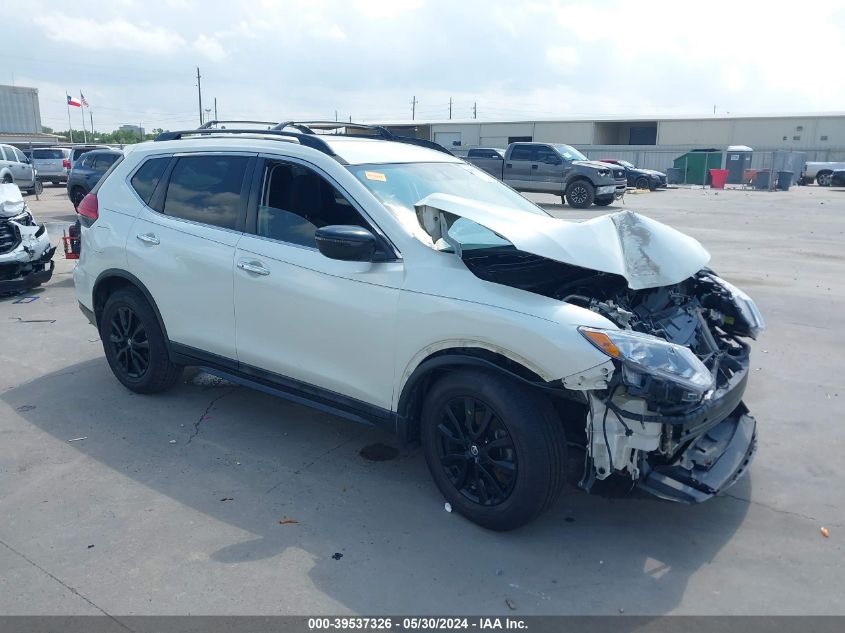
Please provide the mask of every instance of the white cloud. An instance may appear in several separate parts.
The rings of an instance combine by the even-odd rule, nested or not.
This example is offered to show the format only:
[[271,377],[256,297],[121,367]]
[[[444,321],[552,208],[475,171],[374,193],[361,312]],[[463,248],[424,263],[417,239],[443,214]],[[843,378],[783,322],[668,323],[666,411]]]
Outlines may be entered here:
[[92,49],[119,49],[143,52],[149,54],[170,54],[184,46],[184,39],[173,31],[145,23],[136,24],[121,18],[99,21],[93,19],[72,17],[61,13],[35,16],[34,22],[43,28],[47,37],[56,41],[71,43],[77,47]]
[[571,46],[559,46],[546,49],[546,58],[549,63],[555,66],[557,70],[565,72],[574,72],[576,67],[580,65],[581,57],[577,49]]
[[192,48],[214,62],[222,62],[227,56],[227,52],[215,37],[210,37],[202,34],[194,40],[192,44]]
[[409,13],[414,12],[422,8],[425,4],[425,0],[353,0],[352,5],[356,10],[368,18],[373,19],[393,19]]

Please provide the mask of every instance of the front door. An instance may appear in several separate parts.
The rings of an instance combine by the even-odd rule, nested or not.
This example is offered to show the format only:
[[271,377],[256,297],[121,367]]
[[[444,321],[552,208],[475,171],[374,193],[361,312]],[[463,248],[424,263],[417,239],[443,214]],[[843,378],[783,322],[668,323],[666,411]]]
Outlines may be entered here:
[[333,399],[337,394],[384,409],[390,409],[392,398],[397,305],[404,264],[382,245],[383,263],[337,261],[327,258],[317,250],[314,235],[317,228],[329,225],[358,225],[373,230],[373,226],[339,186],[322,173],[302,162],[268,159],[262,164],[255,203],[245,233],[236,247],[234,279],[237,347],[242,371],[306,388],[316,386],[319,392]]

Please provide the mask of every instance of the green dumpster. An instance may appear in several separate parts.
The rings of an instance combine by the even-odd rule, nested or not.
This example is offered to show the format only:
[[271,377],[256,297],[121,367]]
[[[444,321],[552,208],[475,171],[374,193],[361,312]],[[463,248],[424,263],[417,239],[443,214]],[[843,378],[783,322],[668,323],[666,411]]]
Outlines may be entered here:
[[692,184],[705,185],[710,183],[710,169],[721,169],[723,162],[723,153],[714,149],[704,149],[702,150],[693,150],[682,155],[675,159],[672,167],[682,170],[683,176],[680,181],[685,184]]

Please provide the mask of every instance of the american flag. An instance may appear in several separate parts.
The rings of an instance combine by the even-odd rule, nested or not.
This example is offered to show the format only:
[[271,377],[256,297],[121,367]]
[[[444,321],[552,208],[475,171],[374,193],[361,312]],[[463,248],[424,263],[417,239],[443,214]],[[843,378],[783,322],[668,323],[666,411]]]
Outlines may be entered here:
[[89,107],[89,104],[84,96],[80,90],[80,96],[82,105],[86,107]]

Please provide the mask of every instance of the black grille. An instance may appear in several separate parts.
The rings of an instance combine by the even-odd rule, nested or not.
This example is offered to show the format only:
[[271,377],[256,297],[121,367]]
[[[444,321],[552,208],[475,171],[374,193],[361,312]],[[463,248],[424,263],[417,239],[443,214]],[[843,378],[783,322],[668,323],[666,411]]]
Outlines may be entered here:
[[0,254],[9,253],[17,247],[21,240],[18,229],[14,225],[7,221],[0,221]]
[[624,170],[614,170],[614,176],[617,178],[623,178],[625,177],[625,173]]

